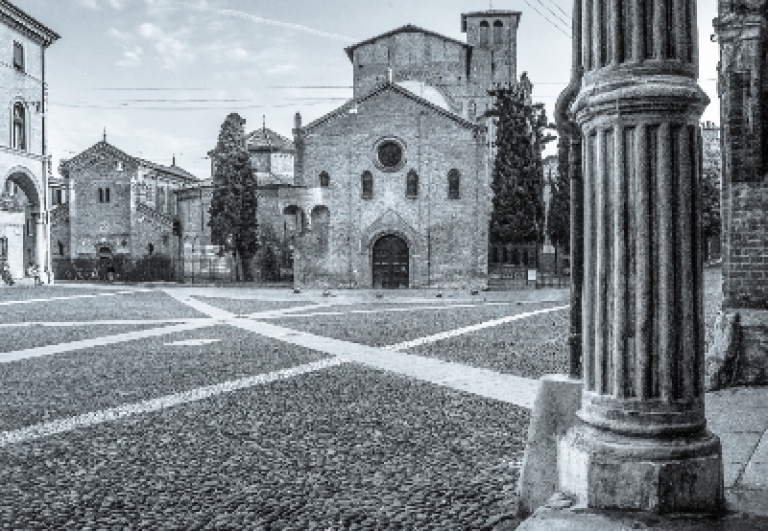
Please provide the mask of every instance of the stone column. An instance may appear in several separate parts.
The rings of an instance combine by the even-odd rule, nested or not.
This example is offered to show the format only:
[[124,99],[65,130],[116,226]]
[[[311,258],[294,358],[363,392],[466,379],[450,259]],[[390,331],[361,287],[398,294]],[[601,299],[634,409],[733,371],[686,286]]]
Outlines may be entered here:
[[[584,387],[578,425],[561,441],[558,454],[560,490],[575,497],[577,504],[597,509],[620,508],[660,512],[711,511],[723,507],[723,478],[720,440],[705,428],[704,385],[703,259],[700,232],[699,119],[709,100],[697,84],[696,53],[671,43],[694,42],[687,29],[695,20],[695,0],[648,0],[644,2],[595,0],[593,9],[584,9],[584,27],[603,28],[592,32],[592,51],[599,56],[586,64],[580,92],[570,109],[583,136],[584,236],[584,276],[582,318]],[[620,41],[633,47],[630,52],[600,57],[600,50],[616,50]],[[625,17],[643,18],[645,25],[626,24]],[[640,42],[647,46],[645,54],[636,53]]]
[[44,273],[48,263],[47,248],[48,240],[47,236],[48,232],[46,222],[46,213],[39,213],[35,215],[35,255],[34,262],[38,269],[42,281],[47,283],[47,275]]

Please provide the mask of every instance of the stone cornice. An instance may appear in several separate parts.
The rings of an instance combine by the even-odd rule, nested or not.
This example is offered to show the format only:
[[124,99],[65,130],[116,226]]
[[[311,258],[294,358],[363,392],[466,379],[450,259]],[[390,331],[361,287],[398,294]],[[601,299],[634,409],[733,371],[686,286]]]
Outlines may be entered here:
[[0,21],[23,34],[37,43],[47,47],[61,37],[58,34],[41,23],[6,0],[0,0]]
[[46,161],[47,157],[27,152],[28,151],[18,150],[5,146],[0,146],[0,153],[6,153],[36,161],[41,162]]

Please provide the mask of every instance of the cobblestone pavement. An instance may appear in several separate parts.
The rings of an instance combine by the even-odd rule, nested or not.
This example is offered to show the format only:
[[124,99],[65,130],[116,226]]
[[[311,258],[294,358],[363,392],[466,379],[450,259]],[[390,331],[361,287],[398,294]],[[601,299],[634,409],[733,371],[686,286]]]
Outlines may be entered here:
[[[83,288],[70,287],[38,291],[6,289],[0,297],[0,474],[0,529],[192,529],[319,530],[385,529],[490,530],[510,516],[529,415],[525,401],[536,383],[529,379],[539,369],[518,359],[506,364],[486,348],[475,354],[467,351],[484,341],[502,342],[499,330],[519,331],[539,318],[543,327],[562,320],[566,291],[497,295],[491,300],[446,294],[441,300],[400,295],[379,300],[367,293],[330,296],[259,290]],[[562,353],[555,352],[544,366],[565,366]],[[499,394],[492,386],[517,387],[518,395]],[[534,360],[538,351],[534,348],[525,355]]]

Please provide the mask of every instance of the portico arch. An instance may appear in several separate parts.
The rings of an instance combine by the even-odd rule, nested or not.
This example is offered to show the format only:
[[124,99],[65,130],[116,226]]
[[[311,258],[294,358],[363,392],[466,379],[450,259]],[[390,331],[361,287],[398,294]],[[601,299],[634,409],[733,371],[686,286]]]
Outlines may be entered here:
[[14,277],[23,277],[31,265],[36,265],[40,271],[50,270],[48,243],[49,238],[48,233],[45,197],[41,178],[25,166],[14,166],[5,172],[0,187],[2,198],[0,202],[0,237],[7,238],[8,250],[6,261]]

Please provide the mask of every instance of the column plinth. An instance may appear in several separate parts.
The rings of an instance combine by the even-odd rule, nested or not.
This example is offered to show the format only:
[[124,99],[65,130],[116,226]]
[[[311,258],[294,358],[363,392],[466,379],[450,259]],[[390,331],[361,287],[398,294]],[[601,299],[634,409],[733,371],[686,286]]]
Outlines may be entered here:
[[[648,0],[644,2],[592,0],[592,9],[583,12],[585,26],[604,28],[609,20],[613,31],[593,31],[584,47],[597,55],[585,73],[580,92],[569,111],[581,129],[583,141],[584,279],[582,296],[583,390],[579,424],[558,444],[559,489],[574,496],[577,504],[597,509],[627,509],[660,512],[714,511],[723,508],[724,496],[720,439],[707,430],[704,407],[703,243],[700,228],[700,145],[699,120],[709,100],[697,83],[696,52],[685,45],[693,41],[687,28],[695,19],[694,0]],[[611,60],[601,60],[601,50],[611,50]]]

